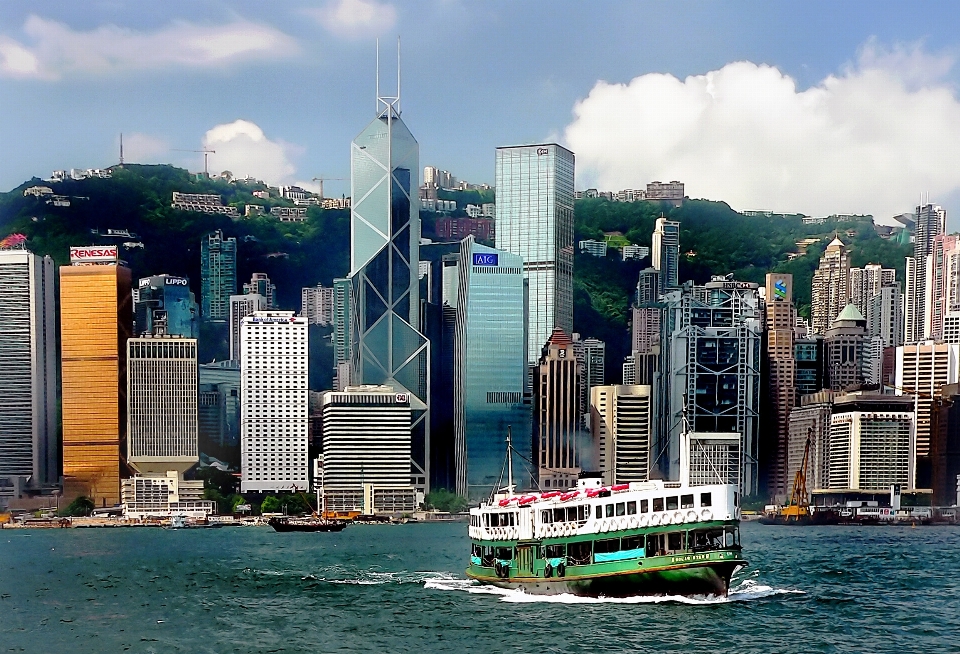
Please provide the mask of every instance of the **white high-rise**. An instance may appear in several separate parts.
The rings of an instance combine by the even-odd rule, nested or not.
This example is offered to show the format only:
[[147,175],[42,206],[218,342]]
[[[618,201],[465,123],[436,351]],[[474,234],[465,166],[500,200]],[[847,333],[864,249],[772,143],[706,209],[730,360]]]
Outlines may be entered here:
[[667,289],[677,287],[679,278],[679,234],[680,222],[667,220],[664,216],[656,219],[651,245],[651,255],[652,265],[659,273],[659,288],[662,293]]
[[140,473],[164,473],[175,470],[182,474],[198,462],[198,368],[196,339],[159,335],[147,335],[127,340],[127,462]]
[[243,318],[240,330],[241,398],[241,492],[302,491],[308,489],[308,427],[309,417],[308,382],[308,331],[307,320],[290,311],[260,311]]
[[573,331],[573,282],[574,226],[573,213],[575,156],[557,143],[496,148],[497,225],[496,247],[522,257],[524,274],[529,283],[529,305],[527,357],[531,364],[539,361],[542,348],[557,326],[570,335]]
[[301,295],[301,315],[308,319],[308,324],[324,326],[330,325],[333,321],[334,293],[334,287],[324,287],[321,283],[316,286],[302,288]]
[[933,257],[935,238],[946,231],[946,211],[939,206],[926,204],[916,207],[915,219],[914,256],[906,258],[906,281],[904,309],[905,319],[905,342],[914,343],[929,337],[931,307],[930,302],[934,264]]
[[653,389],[647,385],[615,385],[611,386],[596,386],[591,389],[591,426],[596,467],[604,473],[604,483],[613,484],[647,480],[650,472],[652,437],[651,395]]
[[57,413],[56,318],[54,299],[54,264],[50,257],[40,257],[24,249],[0,249],[0,349],[3,353],[3,398],[0,402],[0,477],[31,477],[34,485],[56,483],[58,476]]

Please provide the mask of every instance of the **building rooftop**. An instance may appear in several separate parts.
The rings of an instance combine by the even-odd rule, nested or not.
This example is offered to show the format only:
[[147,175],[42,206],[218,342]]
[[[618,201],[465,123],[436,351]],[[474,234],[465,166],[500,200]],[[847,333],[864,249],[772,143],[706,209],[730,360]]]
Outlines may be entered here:
[[834,322],[843,321],[864,321],[866,320],[860,311],[856,307],[853,303],[846,305],[839,315],[835,318]]

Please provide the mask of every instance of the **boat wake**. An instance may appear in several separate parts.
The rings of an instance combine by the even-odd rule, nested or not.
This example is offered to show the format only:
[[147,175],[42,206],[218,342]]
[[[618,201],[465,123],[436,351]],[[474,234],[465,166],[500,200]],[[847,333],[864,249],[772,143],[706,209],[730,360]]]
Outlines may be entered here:
[[448,573],[425,571],[401,571],[395,572],[375,570],[363,570],[351,569],[341,566],[331,566],[320,570],[308,571],[283,571],[247,569],[247,572],[259,575],[285,577],[299,577],[301,581],[346,585],[422,584],[437,581],[454,580],[453,576]]
[[727,597],[707,596],[678,596],[670,595],[619,597],[586,597],[569,594],[549,595],[536,595],[527,593],[519,589],[505,589],[482,584],[474,580],[466,579],[447,579],[437,578],[425,580],[424,585],[426,589],[446,591],[459,591],[474,594],[485,594],[499,596],[501,601],[511,603],[608,604],[645,604],[674,603],[692,605],[710,605],[758,600],[778,595],[791,594],[806,594],[801,590],[776,588],[760,583],[755,579],[748,578],[733,582]]

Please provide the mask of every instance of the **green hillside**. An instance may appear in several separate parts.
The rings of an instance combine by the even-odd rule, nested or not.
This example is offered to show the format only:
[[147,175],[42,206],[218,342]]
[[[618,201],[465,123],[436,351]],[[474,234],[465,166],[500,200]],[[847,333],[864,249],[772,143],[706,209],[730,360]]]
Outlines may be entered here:
[[[305,223],[282,223],[268,216],[232,220],[225,216],[181,211],[170,208],[172,191],[220,194],[225,204],[289,205],[275,196],[265,200],[251,195],[264,186],[198,178],[184,170],[168,166],[131,165],[114,171],[112,178],[49,183],[35,178],[6,194],[0,194],[0,237],[17,231],[26,234],[31,251],[52,256],[60,265],[67,262],[69,246],[117,243],[95,233],[109,229],[128,229],[144,247],[121,250],[135,277],[164,272],[189,277],[194,291],[199,295],[200,240],[215,228],[238,239],[239,280],[247,280],[253,272],[266,272],[276,284],[281,308],[300,308],[300,288],[320,282],[328,284],[349,270],[349,211],[310,208]],[[676,208],[655,202],[617,203],[598,198],[576,202],[575,225],[576,239],[609,237],[649,246],[656,218],[662,214],[681,223],[680,280],[708,281],[711,274],[733,273],[738,280],[761,282],[769,270],[794,273],[794,293],[802,315],[809,314],[810,281],[823,247],[836,232],[851,247],[853,266],[874,262],[897,268],[900,280],[909,248],[878,238],[870,221],[830,221],[822,225],[803,225],[798,217],[743,216],[724,203],[695,200]],[[614,249],[606,259],[575,255],[575,330],[608,342],[608,381],[619,381],[619,365],[629,348],[628,306],[640,271],[649,261],[623,263]],[[53,206],[41,198],[23,196],[24,189],[37,185],[49,186],[58,194],[71,197],[70,207]],[[796,241],[806,238],[822,239],[802,256],[789,261],[788,255],[797,251]],[[492,201],[492,192],[467,192],[462,199]],[[431,237],[434,214],[424,213],[424,236]]]

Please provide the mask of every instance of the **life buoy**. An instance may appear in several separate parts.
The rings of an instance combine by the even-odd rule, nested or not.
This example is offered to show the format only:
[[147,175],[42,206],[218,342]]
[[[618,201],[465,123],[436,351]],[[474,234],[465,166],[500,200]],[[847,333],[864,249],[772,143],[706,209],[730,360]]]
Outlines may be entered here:
[[640,527],[646,527],[649,521],[649,516],[645,515],[647,514],[642,514],[639,518],[638,522]]
[[604,522],[602,526],[602,530],[605,534],[606,533],[610,531],[610,526],[609,522]]
[[544,569],[544,578],[549,578],[551,577],[553,573],[553,569],[552,565],[548,562],[547,562]]
[[711,520],[713,516],[712,511],[708,508],[704,508],[701,512],[700,516],[702,520],[707,521]]
[[562,560],[560,563],[558,563],[556,571],[557,571],[557,575],[560,579],[561,578],[565,576],[565,568],[566,568],[565,564]]
[[655,526],[660,524],[661,520],[661,518],[660,514],[655,513],[651,515],[649,522],[650,524]]
[[633,517],[629,518],[629,528],[633,529],[637,528],[638,524],[637,518],[636,517]]
[[595,522],[593,526],[593,533],[598,534],[601,532],[601,525],[599,522]]
[[619,520],[619,528],[622,530],[627,529],[628,525],[628,519],[624,517]]
[[695,522],[699,519],[698,518],[696,511],[692,510],[688,510],[686,514],[686,522]]
[[681,512],[679,511],[675,511],[673,515],[673,524],[682,524],[683,522],[683,516]]

